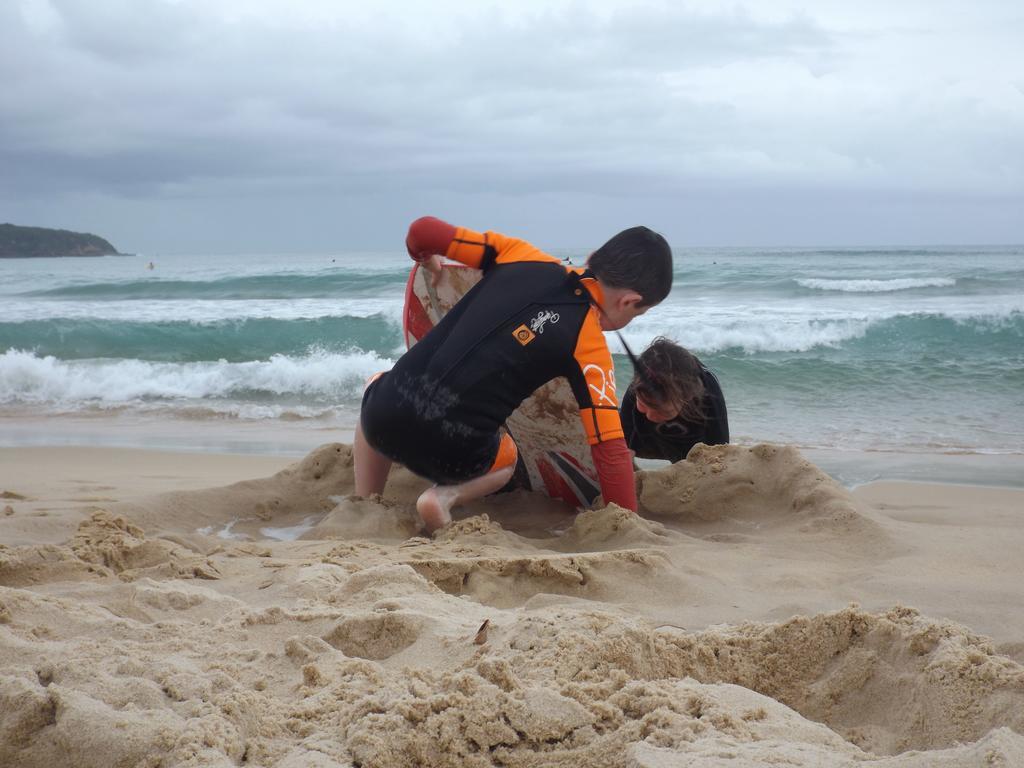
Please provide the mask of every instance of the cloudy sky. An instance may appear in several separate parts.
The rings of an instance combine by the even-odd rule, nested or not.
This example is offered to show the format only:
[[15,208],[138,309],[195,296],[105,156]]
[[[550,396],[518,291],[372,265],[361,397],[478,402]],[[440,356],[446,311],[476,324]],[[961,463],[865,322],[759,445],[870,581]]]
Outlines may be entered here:
[[580,0],[351,3],[340,0],[0,0],[0,222],[85,230],[106,236],[122,250],[152,254],[182,252],[322,252],[395,247],[410,219],[428,212],[465,225],[519,234],[547,247],[587,247],[626,225],[646,223],[680,245],[1024,243],[1024,5],[1017,0],[884,0],[738,3]]

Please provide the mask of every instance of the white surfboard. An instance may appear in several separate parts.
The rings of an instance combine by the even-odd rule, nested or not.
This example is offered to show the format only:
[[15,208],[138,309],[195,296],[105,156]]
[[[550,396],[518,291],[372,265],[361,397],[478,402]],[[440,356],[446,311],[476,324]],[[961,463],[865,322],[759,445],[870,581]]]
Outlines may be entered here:
[[[540,387],[509,418],[506,427],[518,446],[522,466],[517,470],[521,484],[577,507],[591,507],[600,493],[598,477],[579,415],[579,408],[567,380],[561,376]],[[403,319],[403,329],[407,347],[411,347],[428,332],[482,277],[481,271],[462,265],[445,264],[439,283],[434,287],[431,274],[417,264],[413,266],[407,283]]]

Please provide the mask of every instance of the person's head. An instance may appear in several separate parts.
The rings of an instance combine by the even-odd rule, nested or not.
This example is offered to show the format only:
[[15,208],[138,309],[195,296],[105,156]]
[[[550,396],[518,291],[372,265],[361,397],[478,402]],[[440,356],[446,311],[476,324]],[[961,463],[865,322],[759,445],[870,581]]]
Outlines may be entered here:
[[703,418],[701,403],[705,390],[701,376],[700,362],[688,350],[664,337],[658,337],[639,355],[632,385],[636,398],[637,408],[649,421],[657,423],[668,421],[680,416],[689,421],[697,421]]
[[664,237],[643,225],[621,231],[590,255],[587,266],[601,285],[603,294],[601,323],[604,330],[613,330],[624,327],[633,319],[660,302],[668,295],[672,284],[672,252]]

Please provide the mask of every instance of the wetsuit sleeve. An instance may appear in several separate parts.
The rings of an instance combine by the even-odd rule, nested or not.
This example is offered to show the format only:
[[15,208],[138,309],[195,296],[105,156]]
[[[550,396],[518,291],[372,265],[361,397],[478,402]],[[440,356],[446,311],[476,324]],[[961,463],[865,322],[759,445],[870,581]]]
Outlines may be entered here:
[[594,309],[589,307],[580,329],[567,378],[579,406],[581,420],[598,474],[602,495],[606,503],[612,502],[635,512],[637,508],[636,493],[631,454],[626,444],[619,415],[616,395],[613,361]]
[[544,253],[526,241],[510,237],[491,231],[479,233],[469,229],[460,227],[456,231],[445,254],[449,258],[478,269],[486,271],[496,264],[503,264],[522,261],[559,261]]
[[435,255],[441,255],[474,268],[485,270],[496,263],[526,260],[547,260],[552,258],[541,252],[527,242],[492,232],[479,233],[464,227],[456,227],[435,217],[426,216],[418,219],[411,224],[406,239],[407,252],[414,261],[421,262]]
[[580,416],[589,444],[593,445],[611,440],[624,438],[616,394],[614,367],[612,358],[595,312],[592,308],[585,318],[579,334],[573,356],[574,374],[567,377],[580,407]]
[[434,255],[445,255],[456,235],[457,231],[456,227],[435,217],[426,216],[418,219],[411,224],[406,239],[407,250],[411,258],[419,263]]
[[591,449],[592,456],[598,475],[602,495],[606,504],[613,502],[636,513],[638,507],[634,474],[632,463],[632,456],[623,438],[619,438],[593,445]]

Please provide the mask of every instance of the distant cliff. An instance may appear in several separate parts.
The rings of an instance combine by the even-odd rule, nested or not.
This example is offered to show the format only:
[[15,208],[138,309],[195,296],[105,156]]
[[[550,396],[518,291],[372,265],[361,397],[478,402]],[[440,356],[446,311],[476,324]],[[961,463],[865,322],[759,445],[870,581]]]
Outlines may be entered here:
[[76,257],[118,255],[117,249],[106,240],[95,235],[64,230],[0,224],[0,258],[61,257]]

